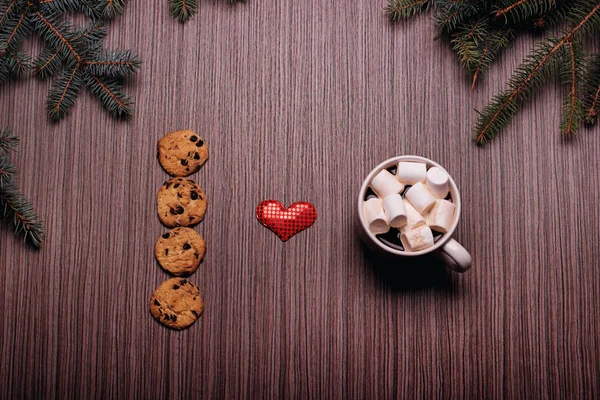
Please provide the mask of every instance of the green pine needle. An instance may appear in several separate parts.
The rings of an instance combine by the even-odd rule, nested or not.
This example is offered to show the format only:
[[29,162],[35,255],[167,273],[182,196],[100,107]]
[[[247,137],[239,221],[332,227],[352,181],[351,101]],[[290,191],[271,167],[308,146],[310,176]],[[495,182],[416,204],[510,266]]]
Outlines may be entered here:
[[44,231],[40,220],[31,204],[18,189],[16,182],[17,169],[9,160],[7,156],[7,151],[15,150],[18,143],[18,139],[10,129],[0,129],[0,218],[13,226],[16,234],[23,234],[24,239],[36,247],[40,247],[44,237]]
[[92,76],[100,76],[116,78],[128,75],[137,72],[140,66],[140,60],[136,55],[129,51],[110,51],[100,53],[90,61],[86,62],[87,70]]
[[115,118],[128,119],[131,115],[131,99],[123,92],[121,84],[114,78],[103,78],[91,75],[86,76],[86,84],[88,88],[97,98],[105,109],[111,113]]
[[386,8],[385,9],[386,14],[391,20],[396,21],[402,19],[411,17],[421,12],[426,11],[431,3],[431,0],[389,0]]
[[0,154],[11,151],[15,150],[19,142],[18,138],[13,134],[12,130],[4,128],[5,129],[0,129]]
[[599,112],[600,104],[600,52],[590,57],[588,61],[587,61],[585,70],[587,71],[583,88],[583,92],[585,120],[587,123],[591,124],[595,123]]
[[0,155],[0,189],[4,188],[5,186],[9,184],[13,181],[16,174],[17,173],[15,165],[11,163],[5,155]]
[[[567,89],[561,117],[560,132],[569,136],[577,132],[584,121],[593,123],[598,115],[600,94],[600,54],[586,61],[586,56],[580,42],[586,38],[597,38],[600,31],[600,3],[596,0],[428,0],[427,6],[434,9],[434,16],[441,36],[446,36],[462,67],[472,73],[472,90],[480,77],[488,71],[491,65],[516,36],[527,30],[538,30],[559,26],[566,30],[550,36],[537,45],[508,80],[508,88],[495,96],[481,112],[474,128],[474,136],[477,143],[482,144],[495,137],[503,131],[524,103],[557,72]],[[408,8],[394,11],[394,7],[409,6],[409,0],[390,0],[386,9],[388,16],[393,20],[414,15],[416,10]]]
[[63,72],[60,77],[53,82],[47,101],[47,109],[50,116],[53,120],[59,120],[66,116],[69,111],[74,104],[77,97],[82,87],[83,81],[81,68],[79,63],[72,68]]
[[[103,51],[103,40],[106,35],[105,22],[113,17],[122,13],[126,4],[126,0],[55,0],[38,2],[29,0],[0,0],[0,83],[12,77],[26,74],[31,69],[41,79],[54,78],[47,100],[47,109],[49,117],[55,121],[65,117],[73,106],[83,86],[90,88],[111,114],[118,117],[130,115],[132,102],[129,97],[122,92],[119,82],[139,69],[140,59],[130,51]],[[22,50],[23,41],[35,31],[45,45],[42,52],[33,61]],[[82,13],[90,18],[85,28],[79,29],[62,17],[66,13]],[[103,94],[102,86],[99,82],[106,82],[106,87]],[[90,78],[97,77],[97,82]]]
[[169,0],[169,10],[172,16],[176,18],[181,22],[184,22],[190,19],[197,11],[197,0]]

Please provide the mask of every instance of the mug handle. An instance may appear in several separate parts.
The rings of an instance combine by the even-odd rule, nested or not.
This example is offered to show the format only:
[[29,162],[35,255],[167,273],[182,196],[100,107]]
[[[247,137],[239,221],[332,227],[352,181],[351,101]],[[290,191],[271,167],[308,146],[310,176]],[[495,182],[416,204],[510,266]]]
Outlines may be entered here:
[[467,271],[472,265],[472,260],[471,256],[467,250],[460,244],[454,239],[450,238],[446,244],[440,249],[440,253],[447,262],[449,268],[461,273]]

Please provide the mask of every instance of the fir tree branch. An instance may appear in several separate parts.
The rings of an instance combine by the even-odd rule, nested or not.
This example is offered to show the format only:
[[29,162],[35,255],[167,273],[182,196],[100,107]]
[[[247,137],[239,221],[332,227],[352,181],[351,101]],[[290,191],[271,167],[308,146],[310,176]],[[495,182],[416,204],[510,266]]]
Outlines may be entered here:
[[8,182],[10,183],[0,189],[0,214],[5,221],[11,222],[15,230],[15,235],[23,234],[25,240],[29,242],[34,246],[39,248],[44,238],[44,233],[41,222],[32,205],[17,188],[13,181]]
[[123,93],[121,86],[117,80],[108,78],[103,78],[91,75],[86,76],[86,83],[88,88],[98,99],[106,110],[110,112],[115,118],[128,118],[131,114],[131,99]]
[[62,67],[62,61],[59,56],[60,50],[53,51],[49,48],[46,48],[37,58],[34,63],[34,67],[38,76],[42,79],[45,79],[55,75]]
[[47,18],[38,11],[37,10],[35,14],[41,23],[42,32],[44,33],[47,41],[51,43],[51,36],[53,36],[59,40],[69,51],[73,56],[77,62],[81,61],[81,56],[75,49],[69,40],[60,32],[58,28],[53,25]]
[[77,96],[81,90],[82,84],[82,79],[80,75],[80,65],[76,64],[71,71],[65,71],[65,74],[53,83],[47,102],[47,107],[50,117],[54,120],[59,120],[65,116],[73,105]]
[[519,6],[529,1],[530,0],[518,0],[518,1],[505,8],[498,9],[495,14],[496,18],[506,14],[514,9],[514,8]]
[[4,155],[0,155],[0,190],[7,185],[13,180],[16,173],[16,167]]
[[386,15],[393,21],[397,21],[403,18],[408,18],[427,9],[430,3],[430,0],[389,0],[387,6],[385,10]]
[[128,75],[137,71],[140,65],[140,61],[131,51],[114,51],[110,52],[104,52],[100,54],[92,60],[86,62],[87,71],[92,75],[96,76],[117,77]]
[[[20,29],[27,30],[27,25],[25,22],[27,17],[27,13],[30,7],[26,7],[28,8],[21,15],[21,16],[14,27],[12,31],[6,40],[7,41],[3,41],[2,46],[4,49],[4,51],[8,51],[13,40],[18,37],[17,35]],[[0,53],[4,52],[0,50]]]
[[562,134],[571,135],[576,133],[581,125],[583,118],[583,106],[581,101],[577,95],[577,82],[579,82],[581,77],[581,65],[584,58],[580,44],[569,41],[565,45],[565,52],[569,62],[565,64],[561,71],[561,75],[563,82],[570,85],[570,90],[567,96],[563,109],[563,115],[560,129]]
[[512,38],[512,31],[508,30],[506,31],[501,31],[494,34],[488,41],[481,53],[481,56],[476,65],[473,74],[471,89],[473,91],[480,74],[487,72],[487,71],[495,56],[502,48],[506,47]]
[[14,5],[16,4],[17,0],[12,0],[10,4],[7,7],[2,13],[2,15],[0,18],[0,24],[2,24],[5,19],[9,14]]
[[104,8],[102,12],[103,17],[107,19],[111,19],[118,15],[122,14],[125,7],[125,0],[105,0],[105,4]]
[[589,59],[586,65],[587,76],[586,76],[584,88],[584,99],[585,121],[590,124],[595,123],[598,113],[598,102],[600,98],[600,53],[597,53]]
[[195,14],[197,10],[197,0],[169,0],[169,9],[172,16],[176,18],[181,22],[185,22]]
[[551,39],[538,48],[531,57],[527,58],[510,82],[510,90],[496,97],[485,109],[475,127],[475,140],[480,144],[494,137],[507,125],[509,120],[516,112],[518,108],[518,103],[522,102],[532,91],[543,83],[550,71],[549,64],[554,60],[557,53],[565,43],[572,41],[578,32],[586,28],[586,24],[595,17],[600,9],[600,3],[594,6],[588,13],[581,18],[577,24],[572,28],[560,39]]
[[18,138],[13,133],[11,129],[2,128],[4,129],[0,129],[0,153],[5,152],[14,151],[16,148],[19,142]]

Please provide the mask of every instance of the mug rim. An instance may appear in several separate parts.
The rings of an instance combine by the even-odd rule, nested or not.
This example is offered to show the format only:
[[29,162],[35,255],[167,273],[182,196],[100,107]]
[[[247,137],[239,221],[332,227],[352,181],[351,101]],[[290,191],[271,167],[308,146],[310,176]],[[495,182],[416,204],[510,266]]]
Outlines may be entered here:
[[[456,184],[452,177],[445,168],[436,162],[428,158],[414,155],[400,155],[388,159],[382,162],[373,169],[369,173],[362,183],[358,198],[358,212],[359,218],[363,231],[379,249],[387,253],[405,257],[413,257],[427,254],[437,250],[450,240],[458,224],[461,213],[461,200],[460,193]],[[384,169],[387,169],[400,161],[413,161],[422,162],[428,165],[428,169],[432,167],[437,167],[448,173],[450,191],[452,195],[452,200],[456,207],[454,220],[449,230],[432,246],[415,252],[403,251],[392,248],[386,245],[377,238],[368,228],[364,219],[363,205],[364,201],[364,197],[369,187],[370,183],[377,173]]]

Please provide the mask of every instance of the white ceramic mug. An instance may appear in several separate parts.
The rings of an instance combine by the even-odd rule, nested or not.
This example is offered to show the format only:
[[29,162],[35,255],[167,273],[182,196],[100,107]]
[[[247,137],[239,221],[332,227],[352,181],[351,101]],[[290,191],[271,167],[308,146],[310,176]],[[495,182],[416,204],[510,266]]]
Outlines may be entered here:
[[373,178],[381,171],[388,168],[396,166],[401,161],[409,161],[425,163],[428,169],[434,166],[446,170],[435,162],[426,158],[417,156],[408,155],[404,156],[398,156],[384,161],[371,171],[363,182],[358,195],[358,220],[357,229],[362,240],[374,251],[384,256],[399,259],[421,256],[433,252],[439,252],[445,260],[450,268],[459,272],[463,272],[469,269],[472,264],[472,258],[466,249],[451,237],[459,221],[461,212],[461,199],[460,194],[455,182],[449,174],[449,188],[452,200],[456,207],[455,212],[454,220],[448,232],[443,234],[431,247],[418,251],[410,252],[398,250],[388,246],[378,239],[370,232],[364,218],[363,206],[366,193]]

